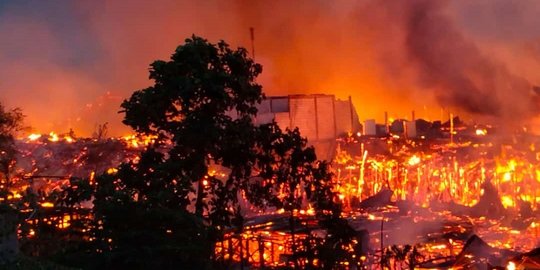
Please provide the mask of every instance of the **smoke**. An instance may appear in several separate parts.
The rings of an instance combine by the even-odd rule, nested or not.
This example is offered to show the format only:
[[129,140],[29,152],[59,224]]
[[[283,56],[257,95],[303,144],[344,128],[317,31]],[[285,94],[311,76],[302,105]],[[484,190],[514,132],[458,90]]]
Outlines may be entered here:
[[427,89],[433,89],[438,100],[442,104],[448,104],[452,106],[461,108],[468,112],[475,114],[509,118],[514,117],[529,117],[532,113],[537,112],[532,103],[531,86],[527,80],[511,73],[503,64],[485,56],[473,42],[468,40],[464,36],[444,13],[440,2],[428,1],[418,1],[411,5],[405,26],[406,32],[405,49],[412,63],[417,66],[420,85]]
[[26,0],[0,5],[0,100],[8,105],[21,107],[28,116],[29,124],[42,132],[67,130],[72,126],[78,134],[89,135],[97,124],[109,122],[111,136],[129,132],[120,122],[119,100],[126,98],[134,91],[148,86],[148,64],[157,59],[167,59],[182,41],[194,33],[215,42],[222,38],[234,47],[241,46],[251,50],[249,27],[255,28],[256,61],[263,65],[264,71],[258,80],[268,95],[308,93],[332,93],[341,98],[352,97],[361,119],[372,118],[382,119],[383,111],[389,111],[391,116],[406,118],[414,108],[418,117],[431,119],[440,118],[441,109],[474,117],[484,116],[508,119],[529,118],[537,113],[530,84],[540,85],[540,48],[537,13],[540,3],[527,0],[509,4],[505,1],[405,1],[286,1],[207,1],[201,2],[164,0],[156,2],[138,0],[128,2],[103,0],[82,2]]

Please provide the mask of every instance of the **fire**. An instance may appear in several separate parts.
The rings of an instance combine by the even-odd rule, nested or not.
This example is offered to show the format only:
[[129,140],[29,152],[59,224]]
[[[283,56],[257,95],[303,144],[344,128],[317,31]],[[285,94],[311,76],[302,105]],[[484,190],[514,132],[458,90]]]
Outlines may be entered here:
[[[536,244],[538,225],[537,221],[527,224],[519,230],[490,217],[462,215],[455,216],[451,212],[438,210],[433,206],[454,204],[470,208],[481,202],[482,196],[496,197],[503,209],[518,214],[524,202],[534,211],[539,210],[540,196],[537,191],[540,184],[540,153],[534,143],[529,142],[523,147],[485,142],[491,134],[472,129],[469,134],[473,141],[459,140],[457,135],[453,144],[426,139],[414,141],[401,137],[378,138],[356,137],[346,145],[339,141],[336,156],[333,163],[335,190],[344,207],[343,216],[352,221],[357,220],[375,224],[378,229],[383,222],[385,229],[400,223],[396,216],[401,209],[395,206],[401,202],[411,203],[415,210],[401,213],[412,220],[413,226],[420,225],[427,221],[441,220],[463,224],[472,224],[474,231],[491,246],[523,250],[533,248]],[[266,265],[285,266],[279,259],[280,254],[291,254],[290,235],[285,231],[273,231],[270,225],[265,229],[248,229],[241,236],[235,235],[230,242],[225,241],[216,246],[216,253],[237,261],[241,259],[237,253],[229,255],[229,244],[235,247],[241,246],[255,255],[250,258],[244,258],[254,265],[263,261]],[[79,149],[79,153],[61,162],[62,167],[79,168],[85,160],[84,154],[90,148],[84,142],[99,144],[96,140],[77,139],[73,136],[52,132],[47,135],[31,134],[23,141],[35,149],[41,147],[50,147],[44,152],[47,158],[56,155],[53,148]],[[441,254],[454,257],[464,245],[464,239],[455,239],[421,244],[420,250],[428,254]],[[126,153],[137,153],[132,156],[135,160],[141,148],[155,142],[156,137],[129,135],[110,140],[121,145]],[[367,211],[359,210],[358,204],[385,190],[391,190],[388,201],[393,205]],[[95,175],[102,173],[117,174],[116,164],[106,164],[99,168],[94,167],[85,173],[93,184]],[[201,182],[206,189],[225,176],[219,169],[211,168]],[[302,210],[294,211],[294,215],[313,219],[316,210],[307,203]],[[68,217],[60,217],[55,219],[58,228],[68,228],[73,221]],[[277,209],[270,212],[256,212],[260,214],[289,215],[284,209]],[[53,202],[41,202],[41,208],[55,208]],[[459,226],[452,229],[459,233],[465,233],[469,230]],[[380,239],[376,237],[370,240],[374,246],[380,245]],[[33,168],[24,173],[28,176],[37,174]],[[388,245],[392,243],[385,232],[384,244]],[[427,212],[425,216],[416,216],[414,211]],[[20,198],[20,192],[16,192],[12,198]],[[496,190],[495,194],[486,183]],[[486,138],[478,139],[475,134]],[[34,160],[28,164],[39,163]],[[118,161],[126,160],[121,156]]]
[[40,134],[30,134],[27,138],[29,139],[27,140],[34,141],[35,141],[42,137],[42,135]]
[[510,208],[515,206],[515,203],[513,197],[512,199],[509,195],[505,195],[501,197],[501,202],[505,208]]
[[487,130],[485,129],[476,129],[475,134],[478,136],[486,136],[487,134]]
[[54,204],[50,202],[45,202],[41,203],[41,206],[45,208],[50,208],[54,207]]
[[126,135],[121,138],[131,147],[136,148],[147,146],[152,143],[154,143],[157,138],[157,136],[148,136]]
[[71,136],[67,135],[65,137],[64,135],[64,139],[63,137],[64,141],[66,141],[68,143],[73,143],[75,141]]
[[58,135],[54,132],[50,132],[49,135],[49,141],[54,142],[58,142],[59,140],[59,139]]
[[421,161],[421,159],[415,155],[413,155],[413,156],[409,158],[408,163],[411,167],[412,166],[419,164]]

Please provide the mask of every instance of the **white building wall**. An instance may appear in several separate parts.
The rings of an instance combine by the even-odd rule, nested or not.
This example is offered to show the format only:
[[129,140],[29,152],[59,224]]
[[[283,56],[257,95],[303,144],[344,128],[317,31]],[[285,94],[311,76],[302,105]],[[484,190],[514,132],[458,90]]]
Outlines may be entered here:
[[416,121],[407,121],[405,125],[406,131],[406,136],[409,138],[416,138],[417,136]]
[[310,140],[317,140],[316,119],[315,115],[316,113],[315,106],[315,102],[314,98],[309,98],[309,95],[308,98],[300,97],[291,97],[289,102],[290,106],[291,128],[298,127],[301,132],[302,136],[306,137]]
[[364,121],[364,127],[363,134],[367,136],[373,136],[377,135],[377,130],[376,123],[374,119],[369,119]]
[[327,140],[336,138],[336,127],[334,107],[334,96],[316,96],[315,99],[317,103],[317,111],[315,116],[317,121],[316,120],[318,134],[317,139],[320,140]]

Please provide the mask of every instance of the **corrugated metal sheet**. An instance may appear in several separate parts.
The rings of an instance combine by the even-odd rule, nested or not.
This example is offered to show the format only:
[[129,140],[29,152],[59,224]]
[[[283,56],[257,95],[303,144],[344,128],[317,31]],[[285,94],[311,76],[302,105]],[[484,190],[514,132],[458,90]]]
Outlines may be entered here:
[[335,103],[335,110],[336,126],[337,134],[339,135],[346,134],[350,132],[353,132],[353,128],[351,124],[351,111],[350,104],[348,100],[336,100]]
[[282,130],[289,128],[290,122],[289,112],[284,112],[282,113],[275,113],[275,120],[276,122]]
[[265,114],[270,113],[272,112],[271,107],[271,101],[268,99],[266,99],[261,102],[261,103],[257,105],[258,113],[259,114]]
[[290,106],[291,124],[292,127],[298,127],[302,135],[308,138],[308,140],[316,140],[317,138],[316,118],[315,117],[316,112],[315,107],[315,99],[312,97],[306,96],[308,97],[291,97],[289,102]]
[[273,113],[265,113],[263,114],[257,114],[255,124],[259,125],[271,123],[275,116]]
[[309,141],[314,142],[318,140],[332,140],[337,136],[353,132],[359,131],[360,127],[355,109],[350,100],[336,100],[333,95],[293,95],[295,96],[273,97],[269,97],[258,106],[259,112],[255,122],[259,124],[269,123],[274,119],[282,129],[298,127],[304,137],[307,137]]
[[336,126],[334,108],[334,96],[324,96],[320,97],[315,97],[316,103],[316,107],[317,111],[315,116],[317,125],[317,133],[316,139],[321,140],[325,140],[332,139],[336,138]]
[[289,98],[287,97],[271,97],[269,100],[271,104],[271,108],[272,112],[276,113],[289,112]]
[[406,124],[406,134],[408,138],[413,138],[417,137],[416,121],[407,121]]
[[374,119],[369,119],[364,121],[364,132],[363,130],[364,135],[370,136],[374,136],[378,134],[377,133],[376,123]]

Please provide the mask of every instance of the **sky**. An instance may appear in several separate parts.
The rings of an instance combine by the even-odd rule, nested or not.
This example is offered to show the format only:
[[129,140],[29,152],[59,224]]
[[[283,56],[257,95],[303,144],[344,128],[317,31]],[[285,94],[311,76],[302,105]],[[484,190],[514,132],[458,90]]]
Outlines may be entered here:
[[385,110],[394,118],[408,118],[415,109],[416,116],[432,120],[447,116],[449,112],[471,119],[502,119],[506,121],[521,119],[525,122],[537,118],[539,100],[530,89],[540,81],[540,0],[506,1],[502,0],[454,1],[410,0],[406,1],[338,0],[257,1],[239,0],[180,1],[166,0],[148,1],[70,0],[0,0],[0,101],[8,107],[20,107],[27,116],[27,124],[36,132],[66,132],[72,127],[77,134],[88,136],[101,124],[108,122],[110,135],[123,135],[131,131],[121,123],[120,103],[135,91],[149,86],[148,73],[149,63],[159,59],[167,60],[177,46],[194,33],[215,43],[223,39],[233,47],[251,48],[249,28],[255,28],[255,60],[263,65],[263,72],[257,80],[268,95],[323,93],[334,94],[343,100],[351,95],[361,120],[372,118],[382,120]]

